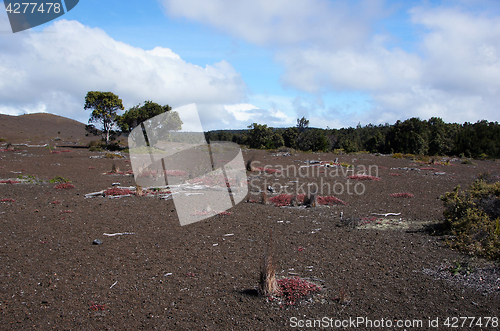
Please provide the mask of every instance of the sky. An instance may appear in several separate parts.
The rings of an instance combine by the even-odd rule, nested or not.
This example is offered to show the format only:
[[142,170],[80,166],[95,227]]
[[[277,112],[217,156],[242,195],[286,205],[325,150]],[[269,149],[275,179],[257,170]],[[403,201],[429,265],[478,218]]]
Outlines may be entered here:
[[25,31],[12,33],[4,5],[0,5],[0,113],[14,115],[42,112],[52,113],[87,123],[91,114],[82,108],[88,91],[111,91],[120,97],[126,110],[147,100],[177,108],[192,103],[196,104],[204,130],[243,129],[254,123],[277,127],[294,126],[298,118],[307,117],[311,127],[336,128],[384,124],[415,117],[426,119],[440,116],[445,122],[461,123],[481,120],[500,121],[500,2],[496,0],[412,1],[260,0],[146,0],[141,1],[81,0],[75,8],[57,19]]

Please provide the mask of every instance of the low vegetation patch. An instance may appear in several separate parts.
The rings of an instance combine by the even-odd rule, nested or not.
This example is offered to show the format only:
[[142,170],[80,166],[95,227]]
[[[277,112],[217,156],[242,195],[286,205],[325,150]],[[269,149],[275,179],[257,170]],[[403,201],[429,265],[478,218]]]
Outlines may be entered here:
[[320,292],[321,287],[306,280],[302,279],[298,277],[293,277],[291,278],[286,278],[278,279],[277,281],[279,288],[280,295],[285,301],[286,305],[294,305],[302,298],[312,293],[316,292]]
[[75,187],[73,184],[67,183],[63,183],[59,184],[53,187],[56,189],[71,189]]
[[113,159],[117,158],[120,159],[125,158],[121,155],[116,153],[105,153],[104,158]]
[[21,183],[20,181],[6,180],[1,180],[0,183],[5,184],[16,184]]
[[[294,199],[297,205],[305,203],[307,196],[306,194],[290,195],[292,194],[281,194],[268,199],[269,201],[278,207],[284,206],[288,206],[293,205]],[[329,205],[338,204],[347,205],[344,201],[333,196],[317,196],[318,204],[323,205]]]
[[103,192],[104,196],[111,196],[128,195],[134,195],[135,193],[127,189],[116,188],[112,188]]
[[53,184],[56,183],[71,183],[71,181],[66,178],[65,178],[61,176],[57,176],[49,180],[49,183]]
[[361,180],[368,180],[379,181],[382,179],[379,177],[368,175],[352,175],[347,177],[348,179]]
[[478,179],[467,190],[461,191],[458,185],[453,191],[447,193],[441,197],[445,205],[444,218],[445,216],[444,228],[454,236],[448,243],[453,247],[467,253],[492,259],[500,259],[500,181],[489,183],[482,179]]
[[56,149],[52,150],[51,149],[50,154],[55,154],[68,153],[72,151],[70,150],[54,150]]
[[266,173],[270,174],[277,173],[281,173],[281,170],[269,168],[259,167],[255,167],[253,171],[265,172]]
[[0,199],[0,202],[15,202],[15,200],[13,199],[7,198],[3,198],[5,199]]

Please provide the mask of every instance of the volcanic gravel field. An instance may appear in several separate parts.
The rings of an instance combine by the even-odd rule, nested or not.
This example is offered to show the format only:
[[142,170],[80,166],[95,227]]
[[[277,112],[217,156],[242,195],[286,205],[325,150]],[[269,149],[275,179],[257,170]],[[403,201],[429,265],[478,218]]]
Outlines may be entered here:
[[[278,330],[335,329],[344,322],[345,329],[355,329],[352,320],[361,322],[356,329],[397,330],[497,329],[500,312],[500,274],[498,265],[451,250],[445,243],[446,237],[432,235],[432,224],[442,219],[443,204],[439,197],[456,186],[466,187],[482,173],[500,174],[500,162],[474,160],[474,164],[464,164],[453,158],[448,165],[438,158],[433,165],[373,154],[337,155],[325,153],[282,153],[243,149],[243,157],[257,167],[280,170],[271,174],[260,170],[247,172],[249,193],[246,199],[225,213],[181,227],[172,200],[159,199],[159,194],[118,197],[84,197],[89,193],[120,187],[134,187],[135,183],[128,154],[123,158],[107,159],[104,152],[91,152],[83,148],[60,147],[54,150],[41,147],[17,146],[17,150],[0,150],[0,330]],[[271,300],[257,293],[261,262],[269,247],[271,234],[276,277],[302,277],[322,289],[291,304],[278,298]],[[309,186],[321,196],[333,196],[341,200],[312,208],[261,204],[261,191],[267,191],[270,200],[282,193],[306,193]],[[482,317],[482,326],[457,328],[447,327],[444,323],[460,317]],[[74,188],[58,189],[49,180],[58,176],[69,179]],[[347,178],[362,173],[376,177],[366,180]],[[398,193],[408,193],[406,198],[390,196]],[[121,173],[110,173],[114,163]],[[382,322],[391,327],[375,327]],[[438,327],[428,326],[437,320]],[[420,320],[422,325],[409,325]]]

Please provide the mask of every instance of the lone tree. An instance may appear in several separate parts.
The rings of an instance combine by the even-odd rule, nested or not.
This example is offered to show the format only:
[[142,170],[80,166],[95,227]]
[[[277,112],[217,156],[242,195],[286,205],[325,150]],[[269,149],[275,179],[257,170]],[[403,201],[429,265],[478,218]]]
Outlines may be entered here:
[[[143,105],[139,104],[129,109],[121,116],[117,116],[116,121],[118,125],[122,131],[128,133],[130,132],[141,123],[165,112],[169,111],[173,108],[167,105],[163,106],[151,101],[145,101]],[[180,129],[181,122],[178,129]]]
[[[90,91],[86,94],[84,109],[87,110],[89,109],[93,111],[89,120],[89,125],[85,126],[87,131],[95,135],[101,135],[107,146],[117,133],[113,128],[115,124],[118,109],[122,110],[124,109],[121,98],[111,92]],[[93,123],[100,124],[101,128],[97,128]]]
[[[170,137],[170,131],[178,131],[182,129],[183,123],[177,111],[171,111],[173,108],[167,105],[163,106],[151,101],[145,101],[143,105],[139,104],[129,109],[122,115],[116,117],[116,121],[122,132],[129,133],[135,128],[145,121],[150,120],[148,123],[149,134],[153,134],[152,139],[162,138],[168,140]],[[169,113],[164,116],[157,116],[165,113]]]
[[309,124],[309,120],[308,120],[304,117],[300,118],[302,119],[297,119],[297,127],[301,133],[302,132],[304,131],[308,128]]

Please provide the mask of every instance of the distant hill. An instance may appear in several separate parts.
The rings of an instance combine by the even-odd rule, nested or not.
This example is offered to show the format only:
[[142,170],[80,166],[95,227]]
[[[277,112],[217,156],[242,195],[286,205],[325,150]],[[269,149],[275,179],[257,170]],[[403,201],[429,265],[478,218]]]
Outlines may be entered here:
[[0,138],[4,138],[8,142],[15,144],[27,143],[32,144],[40,144],[49,143],[55,139],[61,142],[60,145],[64,142],[69,142],[86,144],[92,139],[96,139],[96,137],[86,137],[85,124],[79,122],[71,119],[56,115],[45,113],[36,113],[17,116],[6,115],[0,114]]

